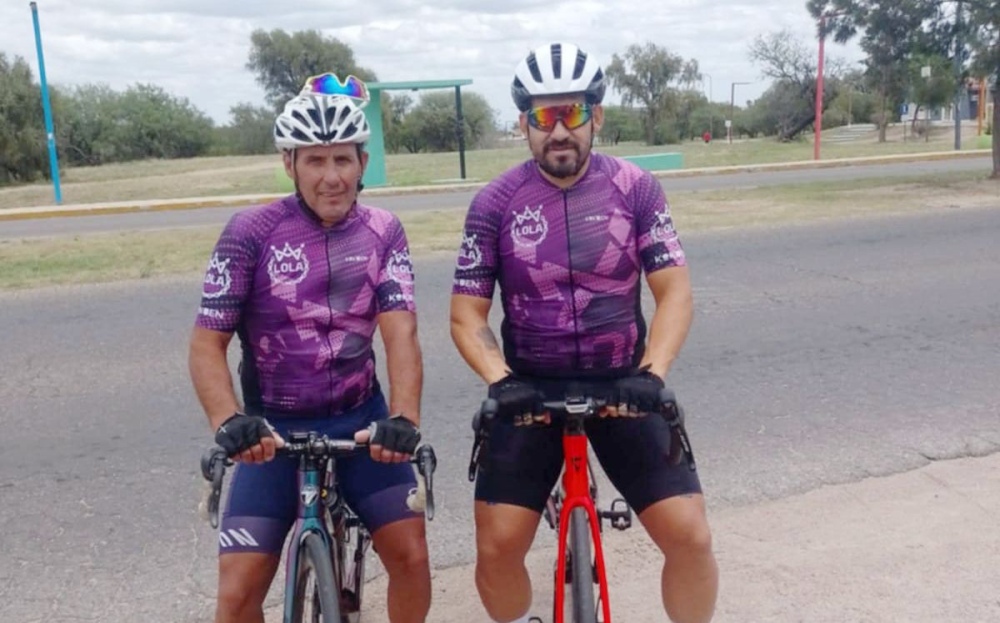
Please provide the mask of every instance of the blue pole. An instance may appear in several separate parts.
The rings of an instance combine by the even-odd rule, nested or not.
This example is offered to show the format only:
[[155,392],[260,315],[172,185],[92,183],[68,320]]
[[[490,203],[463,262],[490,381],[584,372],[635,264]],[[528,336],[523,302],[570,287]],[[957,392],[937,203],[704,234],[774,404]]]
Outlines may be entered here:
[[37,8],[36,2],[30,2],[33,20],[39,68],[41,91],[51,171],[56,204],[62,203],[58,162],[52,116],[47,84]]

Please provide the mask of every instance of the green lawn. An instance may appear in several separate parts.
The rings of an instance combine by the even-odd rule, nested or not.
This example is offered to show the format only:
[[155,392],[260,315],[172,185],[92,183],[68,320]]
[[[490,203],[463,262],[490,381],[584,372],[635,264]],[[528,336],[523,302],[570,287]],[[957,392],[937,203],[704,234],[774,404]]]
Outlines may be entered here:
[[[64,169],[61,176],[63,202],[67,204],[245,194],[266,194],[278,192],[276,173],[281,169],[278,154],[264,156],[218,157],[160,161],[146,161],[91,167],[75,167]],[[683,154],[685,168],[694,168],[812,160],[813,144],[807,140],[783,144],[767,138],[729,143],[722,139],[707,145],[699,141],[665,146],[648,146],[637,143],[596,146],[597,151],[622,156],[671,151]],[[949,128],[937,127],[930,141],[902,141],[902,129],[891,127],[887,143],[878,144],[874,132],[851,144],[827,142],[822,145],[822,158],[829,159],[952,150],[953,139]],[[385,163],[390,186],[422,185],[460,178],[459,155],[455,152],[428,154],[389,154]],[[486,181],[529,156],[524,141],[512,141],[504,147],[466,152],[467,180]],[[50,205],[55,203],[51,183],[0,188],[0,208]],[[977,144],[973,129],[963,140],[963,149],[975,149]]]

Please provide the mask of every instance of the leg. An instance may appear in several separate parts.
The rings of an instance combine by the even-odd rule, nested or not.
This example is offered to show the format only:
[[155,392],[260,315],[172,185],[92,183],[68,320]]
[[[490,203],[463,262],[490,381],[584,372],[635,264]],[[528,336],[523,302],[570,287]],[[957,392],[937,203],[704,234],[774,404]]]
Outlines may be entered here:
[[540,520],[540,513],[523,507],[506,504],[490,504],[476,501],[475,506],[475,516],[477,555],[475,574],[476,583],[482,603],[491,619],[498,622],[514,621],[526,614],[531,606],[532,592],[529,576],[525,564],[525,558],[532,543]]
[[532,591],[524,561],[536,533],[542,510],[558,478],[562,466],[561,427],[555,426],[517,427],[502,421],[495,421],[492,425],[490,440],[484,451],[476,481],[475,504],[476,541],[477,547],[476,582],[483,605],[492,620],[501,623],[516,621],[527,615],[531,603]]
[[215,623],[264,623],[263,603],[280,562],[280,556],[276,554],[258,553],[235,553],[221,555],[219,559],[219,583]]
[[391,623],[422,623],[426,618],[431,602],[431,582],[424,520],[420,518],[411,518],[385,525],[372,534],[373,545],[388,573],[388,616]]
[[718,570],[711,546],[711,535],[705,511],[704,496],[697,494],[674,497],[657,502],[639,514],[639,518],[652,539],[664,555],[665,560],[661,577],[661,588],[664,607],[671,620],[677,623],[706,623],[711,620],[714,612],[718,590]]
[[636,419],[607,419],[590,422],[588,431],[594,450],[610,480],[625,498],[665,557],[661,586],[664,607],[670,619],[676,623],[707,623],[713,617],[718,589],[718,572],[711,545],[711,536],[706,516],[704,499],[696,472],[690,470],[685,462],[675,466],[669,462],[671,439],[669,427],[664,419],[656,414]]

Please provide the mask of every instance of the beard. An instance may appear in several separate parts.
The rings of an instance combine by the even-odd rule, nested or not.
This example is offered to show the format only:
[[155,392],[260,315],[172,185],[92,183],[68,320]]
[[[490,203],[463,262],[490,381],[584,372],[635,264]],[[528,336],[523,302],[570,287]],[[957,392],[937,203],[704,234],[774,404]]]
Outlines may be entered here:
[[[579,145],[571,141],[550,141],[543,146],[542,156],[539,160],[539,165],[541,169],[553,177],[560,179],[572,177],[579,173],[583,166],[586,159]],[[549,159],[552,149],[569,149],[553,159]]]

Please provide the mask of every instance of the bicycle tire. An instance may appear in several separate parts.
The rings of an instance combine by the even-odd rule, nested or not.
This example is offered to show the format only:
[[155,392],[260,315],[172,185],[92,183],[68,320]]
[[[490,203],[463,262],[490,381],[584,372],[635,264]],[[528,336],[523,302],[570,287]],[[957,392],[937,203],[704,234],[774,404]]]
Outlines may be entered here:
[[335,579],[330,552],[321,536],[314,532],[309,532],[299,546],[298,570],[295,588],[293,614],[292,619],[293,623],[341,623],[338,593],[335,587]]
[[594,579],[593,564],[591,552],[591,538],[588,515],[584,508],[574,508],[570,515],[569,538],[569,545],[571,569],[571,586],[572,618],[573,623],[597,623],[597,613],[594,592]]

